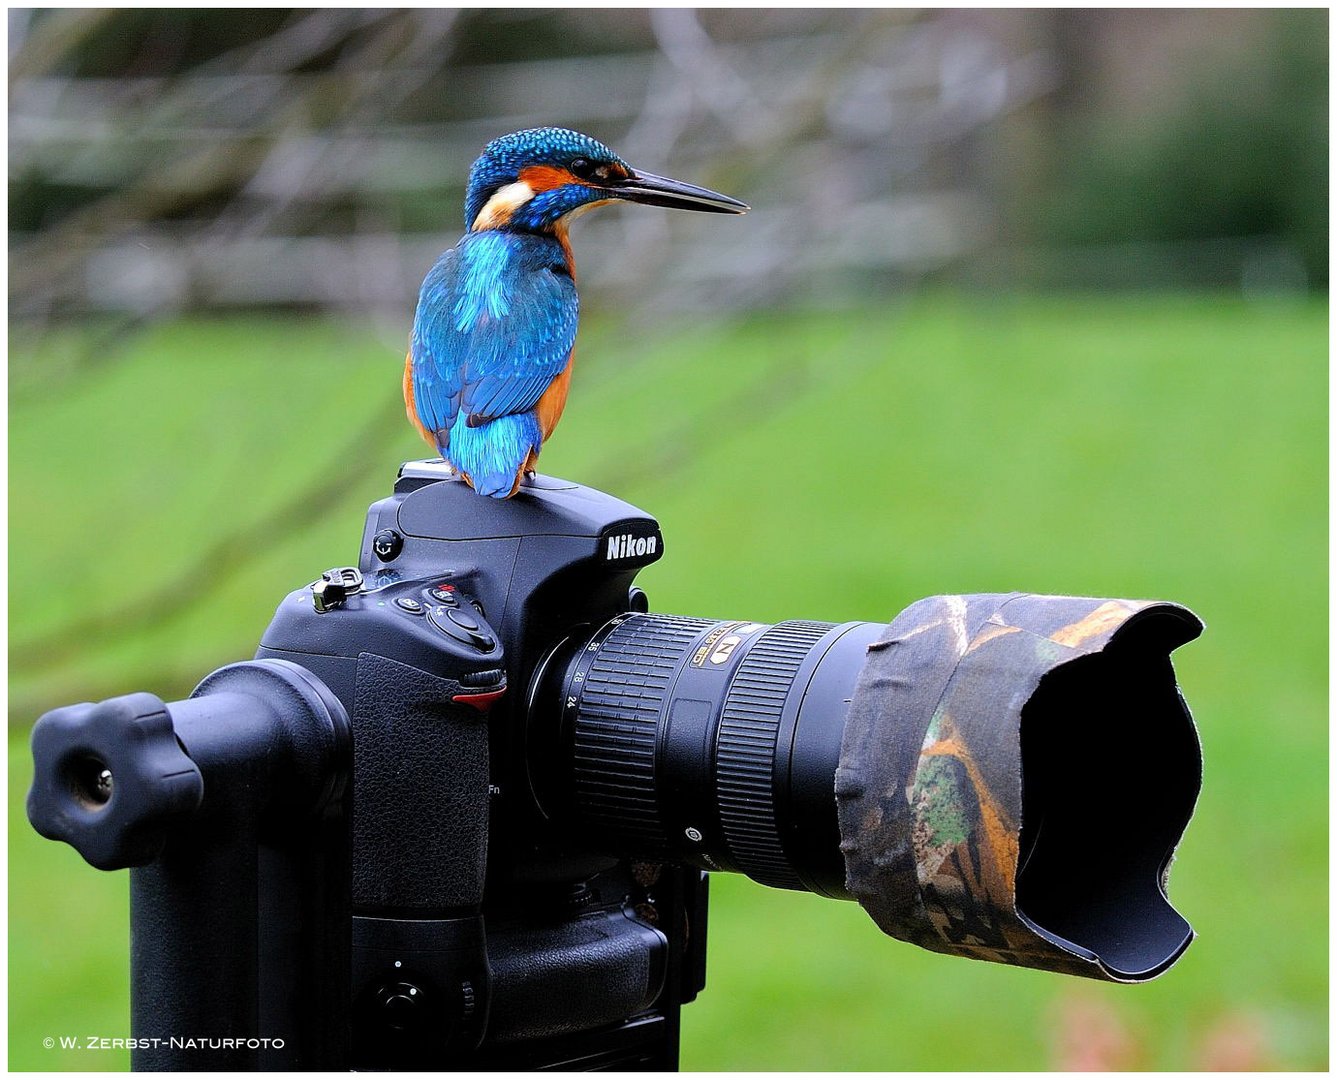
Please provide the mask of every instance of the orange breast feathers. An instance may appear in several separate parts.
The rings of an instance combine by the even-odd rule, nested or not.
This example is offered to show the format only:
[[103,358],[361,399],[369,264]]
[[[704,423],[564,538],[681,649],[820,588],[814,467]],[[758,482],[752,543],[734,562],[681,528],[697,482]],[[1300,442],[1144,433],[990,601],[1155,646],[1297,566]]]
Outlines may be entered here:
[[563,371],[557,375],[536,403],[535,410],[543,440],[547,440],[561,418],[567,398],[574,357],[573,351]]
[[403,394],[408,418],[423,439],[435,452],[437,449],[436,442],[433,434],[424,427],[417,413],[413,389],[412,355],[411,350],[406,356],[403,379]]

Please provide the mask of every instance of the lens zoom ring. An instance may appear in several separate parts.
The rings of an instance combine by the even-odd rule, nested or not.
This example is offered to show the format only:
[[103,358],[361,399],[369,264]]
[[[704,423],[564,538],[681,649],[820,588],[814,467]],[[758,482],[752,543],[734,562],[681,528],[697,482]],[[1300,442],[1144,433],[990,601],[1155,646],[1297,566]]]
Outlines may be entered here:
[[580,703],[574,727],[573,779],[578,814],[605,835],[622,837],[638,850],[667,848],[667,841],[657,806],[654,773],[656,738],[661,708],[676,665],[697,634],[712,621],[655,614],[632,618],[615,628],[602,643],[579,688]]
[[791,868],[779,839],[774,804],[774,767],[782,710],[801,664],[814,645],[835,624],[793,621],[778,624],[764,632],[742,661],[729,689],[719,728],[716,756],[717,797],[723,833],[740,869],[757,881],[777,887],[803,889],[803,884]]

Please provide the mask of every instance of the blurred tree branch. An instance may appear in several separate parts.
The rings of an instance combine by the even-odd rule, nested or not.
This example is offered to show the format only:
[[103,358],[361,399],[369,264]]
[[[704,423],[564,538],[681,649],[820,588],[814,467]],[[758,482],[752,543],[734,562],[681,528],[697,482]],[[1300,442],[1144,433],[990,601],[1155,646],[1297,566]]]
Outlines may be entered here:
[[60,9],[48,12],[40,19],[32,9],[10,9],[10,54],[9,85],[12,93],[16,83],[22,80],[52,73],[71,53],[103,31],[115,14],[114,9]]
[[[1143,24],[1248,27],[1296,22],[1303,13],[1107,13],[1085,21],[1084,70],[1064,68],[1066,15],[970,11],[828,11],[301,9],[252,19],[252,39],[234,12],[69,11],[11,12],[11,310],[24,319],[113,310],[135,319],[227,305],[333,307],[405,318],[424,267],[459,232],[458,202],[468,164],[486,138],[516,127],[553,122],[583,127],[617,145],[630,160],[744,193],[757,211],[735,235],[668,215],[609,214],[581,225],[585,245],[613,250],[591,262],[583,283],[646,321],[683,308],[716,309],[895,287],[974,265],[1024,272],[1034,258],[983,258],[1000,241],[1033,244],[1055,194],[1035,179],[1053,164],[1067,134],[1033,103],[1088,101],[1108,115],[1109,52]],[[1326,183],[1300,150],[1278,242],[1305,245],[1318,229],[1307,192]],[[1275,98],[1308,94],[1316,78],[1308,65],[1289,65],[1298,73]],[[1208,273],[1228,281],[1239,260],[1226,254]],[[1239,65],[1263,71],[1271,60],[1236,50]],[[1241,218],[1198,213],[1198,230]],[[1230,116],[1237,80],[1216,94]],[[1214,168],[1196,159],[1175,166],[1177,174]]]

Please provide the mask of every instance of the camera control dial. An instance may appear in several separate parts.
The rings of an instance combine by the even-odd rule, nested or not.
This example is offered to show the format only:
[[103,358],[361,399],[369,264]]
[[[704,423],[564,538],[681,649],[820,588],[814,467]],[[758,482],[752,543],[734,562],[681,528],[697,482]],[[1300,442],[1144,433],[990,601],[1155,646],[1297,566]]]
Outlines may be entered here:
[[394,1031],[405,1031],[428,1020],[426,996],[418,986],[406,981],[399,981],[380,987],[376,995],[376,1001],[383,1023]]

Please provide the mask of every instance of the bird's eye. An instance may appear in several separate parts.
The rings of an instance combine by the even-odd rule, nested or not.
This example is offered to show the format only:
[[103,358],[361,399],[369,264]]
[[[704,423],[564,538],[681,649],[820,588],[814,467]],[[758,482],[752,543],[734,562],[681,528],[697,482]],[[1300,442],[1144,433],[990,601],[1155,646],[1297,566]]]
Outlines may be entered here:
[[569,168],[572,174],[582,180],[603,182],[609,178],[610,172],[607,166],[599,164],[584,158],[577,158],[570,162]]

